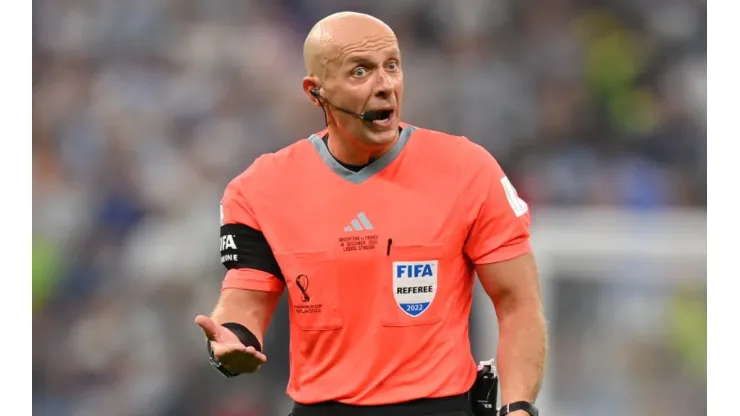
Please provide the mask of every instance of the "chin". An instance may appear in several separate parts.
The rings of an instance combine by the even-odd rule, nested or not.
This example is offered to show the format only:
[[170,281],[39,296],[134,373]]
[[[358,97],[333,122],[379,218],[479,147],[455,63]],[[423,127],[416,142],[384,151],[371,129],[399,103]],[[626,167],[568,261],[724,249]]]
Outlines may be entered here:
[[381,145],[390,144],[396,141],[399,135],[399,128],[397,125],[387,130],[379,131],[371,131],[367,132],[366,136],[366,141],[373,144]]

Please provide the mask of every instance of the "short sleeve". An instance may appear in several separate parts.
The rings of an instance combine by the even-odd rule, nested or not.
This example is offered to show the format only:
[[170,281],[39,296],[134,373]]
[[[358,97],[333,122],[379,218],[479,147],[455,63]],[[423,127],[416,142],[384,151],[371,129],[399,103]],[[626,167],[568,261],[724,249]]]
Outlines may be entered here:
[[273,292],[281,292],[284,288],[284,279],[268,242],[261,230],[247,199],[240,190],[238,178],[228,185],[221,201],[220,209],[221,227],[220,246],[221,262],[227,270],[221,289],[240,289]]
[[530,214],[528,205],[522,200],[494,157],[479,145],[473,144],[474,148],[470,166],[474,169],[468,194],[475,200],[471,207],[477,214],[474,218],[468,234],[464,250],[467,257],[476,265],[492,263],[508,260],[528,253],[531,249],[529,238]]

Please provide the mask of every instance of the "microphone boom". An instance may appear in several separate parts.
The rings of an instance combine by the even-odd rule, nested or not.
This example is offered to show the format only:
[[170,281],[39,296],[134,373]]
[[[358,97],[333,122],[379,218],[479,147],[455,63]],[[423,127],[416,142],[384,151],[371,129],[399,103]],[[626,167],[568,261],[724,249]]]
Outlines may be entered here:
[[364,121],[368,122],[372,122],[378,120],[382,120],[387,118],[391,116],[392,110],[375,110],[369,111],[362,113],[357,113],[338,106],[332,103],[324,97],[320,95],[318,89],[313,89],[309,92],[316,98],[324,101],[333,107],[345,113],[356,117]]

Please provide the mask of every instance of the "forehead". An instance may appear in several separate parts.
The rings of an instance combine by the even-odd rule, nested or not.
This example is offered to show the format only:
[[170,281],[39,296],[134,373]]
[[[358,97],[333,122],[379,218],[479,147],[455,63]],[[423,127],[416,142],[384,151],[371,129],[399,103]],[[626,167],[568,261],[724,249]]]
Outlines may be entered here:
[[372,31],[357,31],[348,33],[346,36],[338,37],[334,40],[330,58],[329,63],[335,65],[340,65],[385,59],[391,56],[396,56],[400,54],[397,40],[394,34],[388,30],[382,30],[380,29]]

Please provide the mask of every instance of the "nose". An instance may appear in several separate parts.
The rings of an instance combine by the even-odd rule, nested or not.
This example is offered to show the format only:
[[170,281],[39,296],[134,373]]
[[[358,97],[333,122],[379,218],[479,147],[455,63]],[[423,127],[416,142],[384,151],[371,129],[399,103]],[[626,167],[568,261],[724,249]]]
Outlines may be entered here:
[[393,90],[393,83],[390,77],[385,71],[380,72],[378,82],[377,82],[374,95],[379,98],[386,99],[391,97]]

